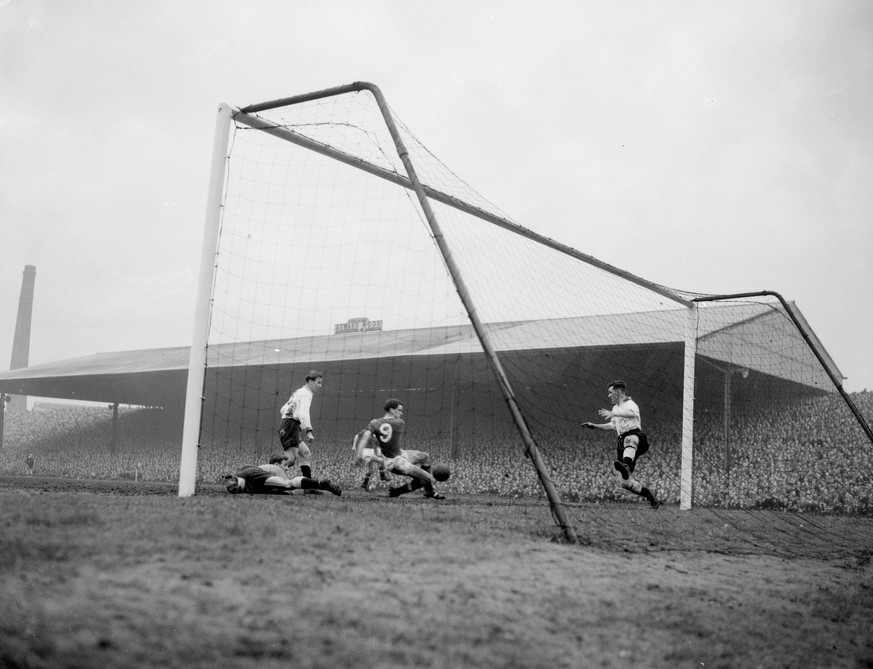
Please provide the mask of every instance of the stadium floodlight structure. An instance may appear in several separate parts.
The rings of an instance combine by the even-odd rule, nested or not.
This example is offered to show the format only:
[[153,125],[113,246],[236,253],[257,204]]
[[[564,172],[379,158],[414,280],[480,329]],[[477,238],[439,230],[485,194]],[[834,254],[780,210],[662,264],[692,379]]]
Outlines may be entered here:
[[[456,463],[454,477],[468,489],[543,493],[566,538],[576,537],[561,496],[598,496],[584,470],[604,449],[580,437],[579,425],[603,404],[608,381],[622,377],[640,403],[661,455],[652,458],[660,492],[690,509],[697,487],[711,500],[711,472],[694,470],[695,442],[716,412],[733,411],[723,422],[726,438],[735,440],[734,425],[765,389],[771,399],[824,395],[838,374],[827,355],[809,353],[818,342],[797,332],[785,307],[769,296],[708,303],[714,297],[670,289],[636,276],[519,225],[444,166],[399,119],[376,86],[362,82],[240,108],[219,106],[189,369],[178,495],[194,495],[198,480],[215,480],[223,469],[264,458],[278,449],[276,431],[281,406],[311,368],[325,372],[324,392],[312,408],[317,437],[315,470],[349,478],[350,438],[378,413],[387,397],[401,398],[407,409],[409,446]],[[738,370],[751,370],[730,388],[733,404],[718,398]],[[717,457],[704,448],[707,466],[722,470]],[[534,467],[516,467],[523,454]],[[735,473],[745,464],[729,462]],[[592,470],[603,470],[602,456]]]

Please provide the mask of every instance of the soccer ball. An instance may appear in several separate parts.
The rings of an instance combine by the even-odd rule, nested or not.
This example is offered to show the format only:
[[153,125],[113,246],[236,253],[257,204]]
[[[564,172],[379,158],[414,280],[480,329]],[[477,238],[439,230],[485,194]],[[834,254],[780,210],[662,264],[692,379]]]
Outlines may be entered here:
[[443,464],[436,464],[432,470],[432,474],[436,480],[442,482],[448,480],[451,474],[451,470],[447,465]]

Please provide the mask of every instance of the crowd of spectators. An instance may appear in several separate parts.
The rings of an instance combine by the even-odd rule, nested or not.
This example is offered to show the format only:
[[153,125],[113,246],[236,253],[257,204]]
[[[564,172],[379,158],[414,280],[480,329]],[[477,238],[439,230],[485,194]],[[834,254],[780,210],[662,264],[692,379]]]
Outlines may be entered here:
[[[873,514],[873,446],[840,397],[831,395],[736,413],[727,431],[721,417],[700,416],[695,424],[693,505],[826,512]],[[35,475],[86,478],[178,481],[182,420],[159,409],[121,409],[115,431],[111,408],[58,408],[44,411],[7,411],[0,461],[0,474],[25,474],[28,454],[35,455]],[[446,436],[422,423],[410,431],[408,447],[429,451],[435,461],[447,463],[454,473],[442,488],[460,493],[487,493],[509,496],[542,496],[539,479],[512,424],[506,421],[466,435],[465,447],[453,455]],[[573,501],[627,499],[616,484],[611,464],[614,456],[614,439],[570,424],[563,430],[550,429],[534,435],[552,481],[563,498]],[[655,417],[645,423],[653,448],[641,461],[640,472],[659,499],[676,503],[679,498],[681,451],[680,424]],[[198,479],[203,482],[218,482],[225,473],[241,465],[265,462],[281,448],[272,428],[244,439],[212,439],[198,450]],[[348,487],[359,485],[363,472],[353,466],[350,434],[332,434],[325,425],[315,446],[314,474]],[[873,420],[873,392],[852,393],[852,400],[869,422]]]

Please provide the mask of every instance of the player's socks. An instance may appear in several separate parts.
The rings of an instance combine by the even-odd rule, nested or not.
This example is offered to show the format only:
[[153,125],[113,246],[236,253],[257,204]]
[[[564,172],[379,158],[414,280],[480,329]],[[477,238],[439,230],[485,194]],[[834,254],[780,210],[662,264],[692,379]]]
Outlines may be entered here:
[[[322,493],[317,481],[315,481],[316,485],[313,487],[305,487],[305,493],[311,495],[321,495]],[[302,465],[300,468],[303,475],[305,479],[313,480],[311,476],[311,467],[307,465]]]
[[320,489],[328,491],[335,495],[340,496],[342,492],[341,488],[337,485],[332,483],[329,479],[324,479],[318,482]]
[[[423,482],[423,486],[426,494],[431,495],[434,493],[434,488],[432,483],[428,482],[424,483]],[[430,467],[425,471],[429,471]]]
[[316,490],[320,488],[319,482],[311,478],[303,477],[301,483],[301,488],[305,490]]
[[660,504],[651,491],[647,487],[643,486],[640,492],[640,495],[647,499],[653,509],[659,509]]
[[424,483],[414,478],[413,480],[401,486],[396,487],[389,490],[389,496],[396,497],[416,490],[422,487]]
[[412,491],[409,483],[389,489],[389,497],[397,497]]
[[364,490],[368,490],[369,489],[370,477],[368,474],[367,476],[365,476],[361,485],[361,486]]
[[385,469],[381,469],[379,470],[380,478],[381,482],[386,482],[390,480],[387,475],[387,473]]

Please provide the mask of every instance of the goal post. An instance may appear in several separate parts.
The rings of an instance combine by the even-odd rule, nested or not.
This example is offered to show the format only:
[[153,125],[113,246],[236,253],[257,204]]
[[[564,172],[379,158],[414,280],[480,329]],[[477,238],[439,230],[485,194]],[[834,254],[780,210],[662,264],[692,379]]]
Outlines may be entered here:
[[184,416],[178,493],[181,498],[195,495],[197,472],[197,458],[204,387],[210,306],[224,189],[226,164],[230,128],[232,121],[232,111],[229,105],[220,104],[217,114],[202,246],[199,267],[197,295],[194,310],[193,336],[189,357],[185,412]]
[[[545,497],[565,538],[575,540],[581,500],[627,501],[628,495],[612,482],[615,436],[581,429],[581,422],[597,421],[610,382],[622,378],[643,412],[643,428],[654,446],[641,462],[638,475],[664,500],[681,506],[809,505],[824,465],[808,446],[784,448],[781,434],[767,472],[752,469],[755,443],[777,443],[765,417],[768,411],[788,421],[811,407],[832,409],[827,357],[813,356],[792,319],[793,310],[764,295],[739,295],[717,302],[709,295],[661,286],[537,233],[517,223],[443,164],[390,108],[377,86],[357,83],[239,108],[221,104],[217,117],[189,367],[178,495],[194,495],[200,482],[219,482],[222,473],[241,465],[263,462],[280,448],[276,432],[280,408],[312,368],[324,373],[324,387],[312,405],[316,435],[314,474],[357,486],[349,442],[391,396],[405,403],[409,445],[453,466],[453,477],[445,485],[458,491]],[[834,491],[832,505],[863,506],[866,490]]]
[[[418,179],[415,166],[381,91],[371,83],[358,83],[233,110],[227,105],[220,106],[217,124],[198,292],[186,401],[187,405],[183,431],[182,464],[180,470],[179,495],[193,495],[196,485],[196,458],[199,441],[201,415],[198,406],[202,401],[208,343],[209,307],[214,276],[216,246],[219,235],[228,147],[228,132],[231,119],[362,169],[413,191],[474,332],[496,379],[497,384],[552,507],[555,518],[569,540],[575,540],[575,532],[569,522],[516,399],[511,383],[503,369],[488,332],[479,318],[475,303],[430,202],[433,196],[455,208],[474,214],[513,233],[522,235],[680,302],[685,301],[668,290],[538,235],[502,217],[487,212],[458,198],[424,186]],[[253,115],[274,109],[367,90],[374,97],[406,174],[384,168]]]
[[679,501],[681,510],[688,510],[692,508],[693,490],[693,457],[694,425],[695,368],[697,352],[697,318],[696,305],[692,303],[687,306],[687,322],[685,332],[683,367],[681,448],[680,483],[680,497]]

